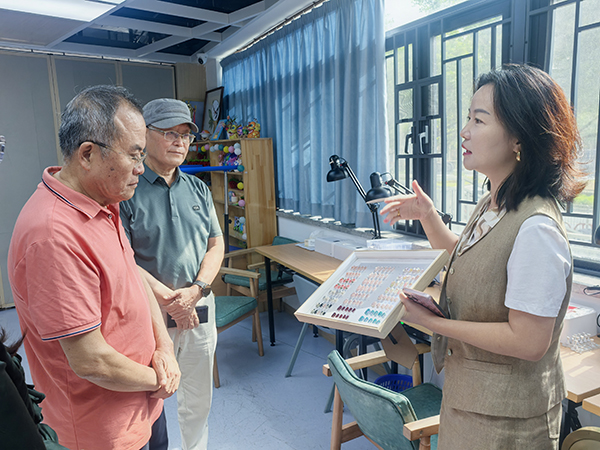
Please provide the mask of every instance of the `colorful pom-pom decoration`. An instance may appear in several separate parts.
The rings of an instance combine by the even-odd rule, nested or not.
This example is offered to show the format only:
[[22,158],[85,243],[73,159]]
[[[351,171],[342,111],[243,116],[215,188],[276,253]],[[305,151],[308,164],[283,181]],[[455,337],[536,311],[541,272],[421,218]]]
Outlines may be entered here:
[[239,148],[234,148],[234,151],[236,155],[240,155],[241,153],[241,149]]
[[240,223],[244,224],[246,220],[245,217],[240,217]]
[[245,200],[241,199],[242,200],[239,200],[238,204],[240,207],[244,207],[245,205]]
[[219,150],[223,150],[224,147],[223,144],[219,144],[218,147]]
[[237,185],[237,187],[239,190],[243,190],[244,186],[243,182],[239,182]]
[[237,166],[237,170],[240,172],[243,172],[244,170],[244,166],[240,164]]
[[231,153],[234,153],[235,150],[234,147],[230,146],[228,150],[230,154]]

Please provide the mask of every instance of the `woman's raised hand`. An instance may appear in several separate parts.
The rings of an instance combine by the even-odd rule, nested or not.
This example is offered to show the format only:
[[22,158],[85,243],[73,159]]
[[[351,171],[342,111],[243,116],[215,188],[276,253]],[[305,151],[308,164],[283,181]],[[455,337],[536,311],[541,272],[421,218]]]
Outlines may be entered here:
[[393,196],[386,199],[385,204],[380,213],[381,215],[385,215],[384,222],[393,225],[400,220],[421,220],[425,218],[430,214],[437,214],[433,202],[421,188],[416,180],[413,180],[412,185],[414,194]]

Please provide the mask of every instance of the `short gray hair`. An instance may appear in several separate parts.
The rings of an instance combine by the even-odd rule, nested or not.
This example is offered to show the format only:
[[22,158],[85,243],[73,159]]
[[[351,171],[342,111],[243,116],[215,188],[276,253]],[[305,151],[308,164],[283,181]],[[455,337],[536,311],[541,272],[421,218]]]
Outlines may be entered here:
[[[68,162],[82,143],[89,140],[112,146],[119,137],[114,122],[115,114],[121,105],[128,106],[142,114],[142,107],[138,100],[124,87],[109,85],[100,85],[87,88],[74,97],[67,105],[61,117],[61,123],[59,131],[59,142],[64,159]],[[103,153],[107,152],[102,148]]]

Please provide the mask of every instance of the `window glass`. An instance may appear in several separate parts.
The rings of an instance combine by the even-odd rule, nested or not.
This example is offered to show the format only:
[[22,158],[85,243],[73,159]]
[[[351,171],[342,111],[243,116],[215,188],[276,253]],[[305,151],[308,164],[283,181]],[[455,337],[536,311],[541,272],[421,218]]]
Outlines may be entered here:
[[[405,47],[403,46],[396,49],[397,78],[396,82],[399,84],[405,83],[405,70],[406,72],[405,65]],[[388,73],[393,73],[392,71]]]
[[427,16],[441,10],[468,0],[438,0],[434,1],[428,0],[385,0],[385,32]]
[[492,66],[492,62],[491,58],[492,52],[491,40],[492,36],[492,28],[486,28],[476,33],[477,48],[479,49],[477,56],[477,75],[491,71]]
[[471,54],[473,51],[473,38],[471,34],[467,34],[455,38],[447,39],[445,42],[445,46],[444,59],[450,59]]
[[571,82],[574,44],[575,34],[575,28],[574,24],[576,8],[576,4],[570,4],[556,9],[553,15],[553,38],[551,42],[550,65],[549,73],[561,86],[569,99],[571,92],[570,88]]
[[600,0],[586,0],[581,3],[580,18],[580,22],[579,26],[583,27],[584,26],[600,23]]

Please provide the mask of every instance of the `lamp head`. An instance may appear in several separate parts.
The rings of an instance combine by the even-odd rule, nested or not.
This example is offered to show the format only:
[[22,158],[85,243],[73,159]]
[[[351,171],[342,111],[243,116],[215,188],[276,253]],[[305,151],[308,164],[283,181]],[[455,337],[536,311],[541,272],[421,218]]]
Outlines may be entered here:
[[367,192],[365,200],[367,202],[369,202],[386,198],[392,196],[393,194],[390,188],[382,185],[381,173],[377,172],[373,172],[370,176],[370,180],[372,188]]
[[344,169],[346,165],[346,161],[336,155],[332,155],[329,160],[329,163],[331,167],[330,171],[327,174],[327,182],[331,182],[338,181],[342,179],[347,178],[348,175]]

